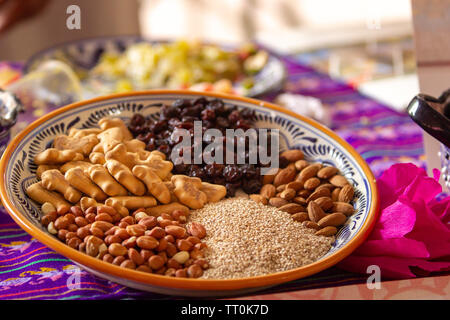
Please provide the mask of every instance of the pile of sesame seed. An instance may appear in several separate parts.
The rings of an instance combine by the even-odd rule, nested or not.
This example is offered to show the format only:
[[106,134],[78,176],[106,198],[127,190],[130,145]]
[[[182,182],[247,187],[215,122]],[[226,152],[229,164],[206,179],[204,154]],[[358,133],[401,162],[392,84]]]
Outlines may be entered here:
[[192,211],[189,220],[203,224],[207,231],[207,236],[203,239],[208,246],[205,252],[205,256],[211,267],[204,272],[203,278],[216,279],[228,279],[264,275],[288,270],[309,264],[316,261],[328,252],[334,239],[333,237],[316,236],[313,229],[308,229],[300,223],[293,221],[289,214],[281,211],[274,207],[264,205],[245,198],[231,198],[215,203],[206,204],[204,208]]

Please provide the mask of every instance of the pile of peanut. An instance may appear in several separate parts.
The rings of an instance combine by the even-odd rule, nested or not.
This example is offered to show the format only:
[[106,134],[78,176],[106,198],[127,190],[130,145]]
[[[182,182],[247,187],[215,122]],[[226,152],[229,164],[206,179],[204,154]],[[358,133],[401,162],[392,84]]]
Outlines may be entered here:
[[288,160],[289,164],[285,168],[274,170],[273,174],[265,175],[263,179],[263,186],[258,194],[250,195],[250,198],[257,202],[270,205],[290,214],[294,220],[303,223],[306,227],[316,229],[316,235],[331,236],[335,235],[340,227],[346,222],[348,216],[354,213],[354,207],[350,203],[354,196],[354,189],[344,176],[340,175],[337,168],[330,166],[324,166],[320,163],[311,163],[305,160],[302,150],[293,149],[282,152],[281,156]]
[[42,210],[44,214],[41,221],[48,231],[73,248],[104,261],[126,268],[169,276],[199,278],[209,266],[203,256],[203,250],[207,245],[201,241],[206,235],[206,230],[201,224],[193,222],[186,226],[187,212],[176,210],[170,214],[164,213],[157,217],[148,215],[145,208],[138,209],[131,215],[122,218],[112,206],[100,205],[83,210],[77,206],[72,206],[66,213],[58,213],[55,207],[49,203],[44,203]]

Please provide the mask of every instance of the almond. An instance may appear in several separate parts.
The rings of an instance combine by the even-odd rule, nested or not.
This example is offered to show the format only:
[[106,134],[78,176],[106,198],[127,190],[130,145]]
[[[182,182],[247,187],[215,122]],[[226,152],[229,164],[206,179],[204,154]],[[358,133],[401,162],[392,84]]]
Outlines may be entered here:
[[329,183],[323,183],[317,187],[316,190],[323,188],[327,188],[331,191],[336,187]]
[[307,198],[307,202],[308,202],[312,201],[321,197],[329,197],[331,193],[330,194],[330,190],[326,188],[323,188],[315,191]]
[[292,199],[293,201],[294,202],[301,205],[306,206],[307,204],[306,199],[302,197],[298,196]]
[[295,167],[290,165],[285,168],[280,170],[275,177],[273,183],[275,187],[279,186],[283,184],[286,184],[294,180],[296,173]]
[[283,185],[278,185],[280,186],[276,187],[276,192],[280,192],[284,191],[287,185],[288,184],[281,184]]
[[311,164],[305,168],[299,173],[298,180],[303,180],[305,181],[309,179],[310,178],[315,177],[320,168],[318,164]]
[[348,184],[348,185],[343,186],[339,194],[338,199],[339,202],[343,202],[347,203],[351,201],[353,198],[354,194],[354,190],[352,186]]
[[329,166],[325,166],[327,167],[324,167],[317,172],[317,177],[321,178],[322,179],[328,179],[332,177],[338,173],[338,169],[335,167]]
[[324,211],[327,211],[334,207],[334,203],[330,197],[321,197],[314,200],[314,202],[318,204]]
[[322,219],[325,215],[324,211],[313,201],[311,201],[308,205],[307,209],[308,213],[309,219],[314,222],[317,222]]
[[286,186],[286,188],[290,188],[295,190],[296,192],[302,189],[303,187],[302,183],[299,181],[295,181],[288,183]]
[[348,184],[350,184],[349,183],[345,177],[341,175],[335,175],[329,179],[329,182],[333,185],[337,187],[342,187]]
[[294,180],[295,181],[299,182],[301,185],[305,185],[304,184],[307,179],[303,179],[300,175],[301,172],[299,172],[296,176]]
[[305,227],[310,228],[317,230],[321,228],[320,227],[316,222],[310,221],[305,221],[302,223]]
[[283,152],[282,152],[280,156],[285,158],[290,162],[295,162],[299,160],[303,159],[304,156],[302,151],[297,149],[290,149]]
[[325,227],[315,232],[315,235],[322,236],[331,236],[336,234],[337,232],[337,228],[332,226],[327,226],[329,227]]
[[260,195],[268,199],[274,197],[276,193],[276,187],[271,184],[264,184],[260,191]]
[[309,166],[309,165],[308,161],[304,160],[299,160],[295,162],[295,167],[297,171],[301,171],[302,170],[308,166]]
[[278,197],[274,197],[269,199],[269,204],[277,208],[289,203],[287,200]]
[[339,212],[344,214],[347,216],[348,216],[354,213],[355,209],[354,208],[351,204],[342,202],[334,202],[333,205],[332,210],[335,212]]
[[268,174],[263,175],[263,177],[262,181],[263,185],[268,184],[272,184],[276,175],[280,169],[278,168],[271,168],[273,169],[268,169],[270,170],[266,173]]
[[319,185],[320,184],[320,180],[317,178],[313,177],[308,179],[307,179],[304,184],[304,188],[308,190],[312,190],[316,189]]
[[267,205],[268,201],[269,200],[265,197],[259,194],[251,194],[249,197],[249,198],[258,203],[262,203],[261,204]]
[[332,213],[325,216],[317,222],[320,227],[325,227],[332,226],[337,227],[345,223],[345,222],[347,218],[344,214],[340,213]]
[[293,214],[292,217],[293,220],[299,222],[303,222],[307,220],[308,218],[308,214],[305,212],[300,212]]
[[296,191],[294,189],[286,188],[285,190],[281,192],[280,197],[286,200],[290,200],[294,198],[296,195]]
[[341,188],[338,188],[334,189],[331,193],[331,199],[336,202],[338,202],[339,195],[341,190]]
[[286,212],[290,214],[294,214],[300,212],[305,212],[305,208],[302,206],[298,204],[294,203],[289,203],[279,207],[279,210]]
[[308,190],[304,189],[299,191],[298,191],[297,195],[306,199],[310,196],[312,192]]

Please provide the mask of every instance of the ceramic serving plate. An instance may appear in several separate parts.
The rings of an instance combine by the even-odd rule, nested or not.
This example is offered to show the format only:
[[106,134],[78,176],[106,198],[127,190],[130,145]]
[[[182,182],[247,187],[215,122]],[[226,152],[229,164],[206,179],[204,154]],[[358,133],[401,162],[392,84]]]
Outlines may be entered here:
[[[138,42],[159,43],[166,43],[169,41],[163,40],[151,40],[143,38],[139,36],[113,36],[111,37],[98,37],[69,42],[54,46],[37,53],[30,58],[26,63],[24,68],[25,72],[30,72],[40,64],[45,61],[52,59],[62,60],[78,71],[85,72],[93,68],[98,62],[101,55],[106,52],[115,53],[122,53],[129,46]],[[287,74],[283,62],[275,55],[271,53],[267,62],[263,69],[253,76],[254,85],[245,95],[249,97],[257,97],[267,93],[277,91],[281,89],[285,81]],[[225,46],[220,46],[226,49],[232,50],[232,48]]]
[[[14,220],[27,232],[41,242],[98,276],[133,288],[167,294],[190,296],[221,296],[246,293],[292,280],[308,276],[330,267],[347,256],[364,241],[370,232],[376,219],[378,208],[378,196],[374,177],[368,166],[357,152],[347,143],[330,130],[311,120],[269,103],[252,99],[228,95],[187,91],[158,90],[114,95],[85,101],[66,106],[44,116],[30,125],[9,144],[0,161],[0,193],[3,204]],[[200,96],[222,98],[226,104],[255,110],[257,118],[256,126],[263,128],[278,128],[280,132],[280,146],[283,150],[289,148],[301,148],[308,160],[318,161],[338,167],[355,188],[355,212],[340,230],[330,251],[318,261],[309,265],[287,271],[261,276],[227,280],[188,279],[163,276],[126,269],[99,260],[69,247],[50,234],[40,223],[40,207],[26,196],[25,188],[38,180],[35,175],[36,166],[33,162],[34,155],[50,146],[54,137],[60,134],[67,134],[70,128],[87,128],[94,127],[100,118],[110,116],[119,117],[127,122],[136,111],[148,116],[158,113],[161,103],[169,104],[180,98],[194,99]]]

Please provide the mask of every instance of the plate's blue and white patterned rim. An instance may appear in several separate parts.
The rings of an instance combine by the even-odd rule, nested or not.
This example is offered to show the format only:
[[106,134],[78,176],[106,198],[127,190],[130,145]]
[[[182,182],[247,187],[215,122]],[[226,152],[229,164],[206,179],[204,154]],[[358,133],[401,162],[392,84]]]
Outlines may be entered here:
[[[64,43],[45,49],[35,54],[25,63],[24,70],[27,73],[34,69],[42,62],[52,59],[58,59],[66,62],[70,65],[77,69],[85,70],[89,70],[95,66],[102,53],[106,52],[119,53],[123,52],[127,47],[138,42],[159,43],[166,43],[172,41],[161,39],[149,39],[135,35],[125,35],[123,36],[112,36],[88,38]],[[282,88],[287,77],[287,72],[281,59],[274,53],[265,48],[263,49],[269,52],[269,58],[263,69],[253,76],[254,80],[254,85],[245,95],[249,97],[256,97],[280,90]],[[229,46],[220,46],[226,49],[233,49]]]
[[[157,114],[161,103],[170,103],[179,98],[195,98],[201,96],[214,96],[224,99],[225,103],[255,110],[257,118],[256,127],[280,128],[280,145],[282,149],[291,148],[300,148],[309,160],[318,161],[338,167],[343,175],[351,182],[355,189],[355,197],[354,204],[356,211],[336,235],[336,240],[329,252],[312,266],[324,261],[328,266],[340,260],[336,258],[341,250],[344,251],[350,242],[361,242],[368,234],[373,225],[378,205],[377,193],[372,173],[360,156],[344,141],[336,141],[337,137],[331,131],[311,121],[289,113],[267,108],[266,103],[245,98],[236,98],[232,96],[181,91],[160,90],[139,93],[114,95],[109,98],[105,97],[78,104],[79,106],[62,111],[55,111],[44,121],[27,130],[10,144],[1,160],[0,167],[2,171],[1,195],[6,207],[16,221],[28,231],[37,232],[33,228],[39,229],[41,241],[47,244],[42,238],[43,235],[53,238],[39,222],[39,206],[28,198],[25,193],[26,187],[38,180],[34,175],[36,168],[32,160],[35,154],[49,146],[55,135],[67,133],[70,128],[87,128],[95,126],[99,119],[106,116],[115,116],[127,120],[137,111],[146,115]],[[245,279],[256,279],[260,277],[253,277]],[[218,282],[228,280],[213,280]]]

